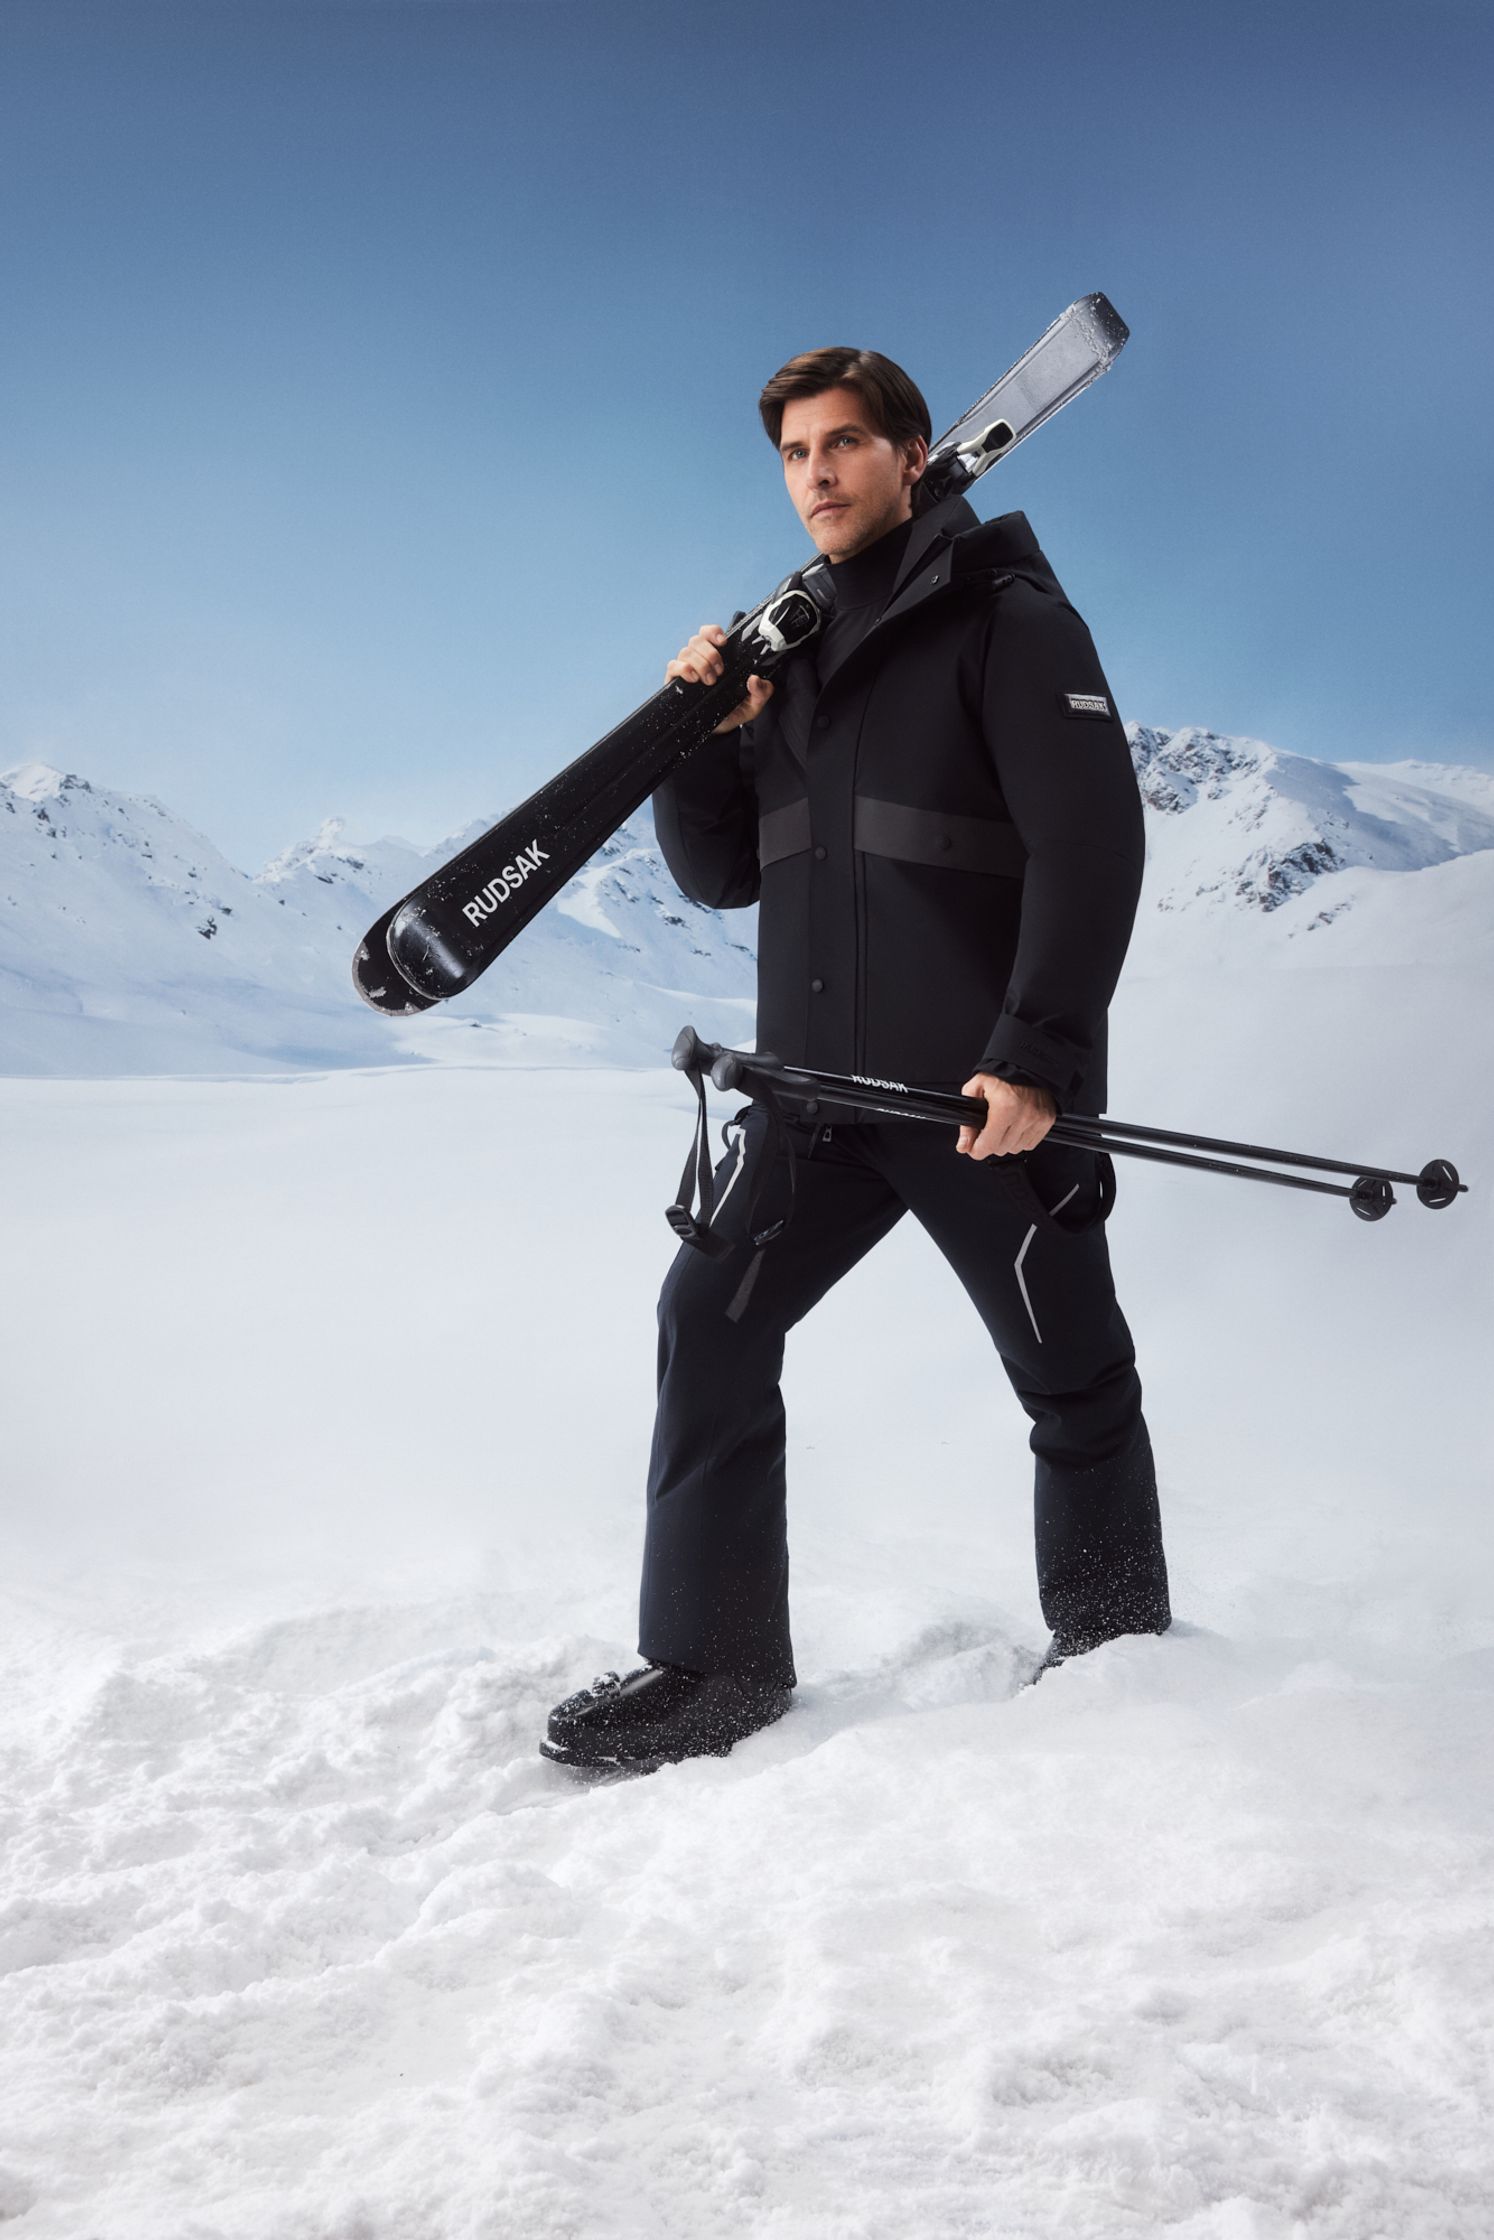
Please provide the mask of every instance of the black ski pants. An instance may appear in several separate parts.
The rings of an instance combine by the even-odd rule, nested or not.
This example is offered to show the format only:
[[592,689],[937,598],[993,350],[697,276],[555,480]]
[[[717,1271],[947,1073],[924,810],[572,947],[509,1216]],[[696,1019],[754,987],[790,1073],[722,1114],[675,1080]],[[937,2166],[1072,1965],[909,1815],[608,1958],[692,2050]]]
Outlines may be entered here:
[[[1060,1643],[1077,1650],[1127,1632],[1163,1632],[1171,1619],[1154,1472],[1131,1336],[1115,1296],[1101,1211],[1098,1155],[1047,1140],[1026,1157],[977,1161],[956,1154],[953,1130],[905,1120],[826,1125],[792,1121],[776,1145],[764,1109],[752,1105],[717,1173],[713,1233],[731,1245],[720,1259],[683,1244],[665,1281],[659,1304],[658,1409],[650,1462],[639,1645],[644,1658],[704,1672],[731,1670],[792,1686],[795,1676],[789,1624],[784,1411],[780,1388],[785,1333],[910,1210],[948,1261],[980,1313],[1033,1430],[1037,1572],[1041,1611]],[[789,1147],[795,1183],[788,1225],[761,1250],[748,1229],[754,1174],[765,1168],[751,1233],[789,1212]]]

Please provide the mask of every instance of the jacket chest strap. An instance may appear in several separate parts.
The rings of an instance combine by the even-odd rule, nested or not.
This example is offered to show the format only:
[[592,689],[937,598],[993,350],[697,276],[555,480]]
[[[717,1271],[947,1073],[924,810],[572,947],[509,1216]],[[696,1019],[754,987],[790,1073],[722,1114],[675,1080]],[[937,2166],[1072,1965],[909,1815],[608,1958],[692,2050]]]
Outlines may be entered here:
[[[1021,879],[1027,856],[1013,824],[1007,820],[927,810],[856,795],[853,804],[853,846],[859,852],[922,865]],[[762,814],[759,825],[759,860],[763,867],[810,849],[813,841],[809,800],[805,798]]]

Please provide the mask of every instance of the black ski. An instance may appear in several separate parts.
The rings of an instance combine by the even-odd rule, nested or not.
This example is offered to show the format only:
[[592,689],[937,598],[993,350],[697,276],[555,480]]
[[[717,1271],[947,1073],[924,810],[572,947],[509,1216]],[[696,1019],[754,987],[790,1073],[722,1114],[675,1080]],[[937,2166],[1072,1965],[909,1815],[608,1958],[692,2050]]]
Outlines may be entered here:
[[470,985],[652,792],[665,772],[709,737],[723,717],[744,697],[749,674],[770,674],[781,658],[817,636],[823,615],[813,590],[829,605],[829,588],[811,567],[786,583],[728,634],[723,675],[709,688],[674,679],[611,732],[404,898],[369,930],[354,959],[354,986],[375,1008],[400,1013],[422,1010]]
[[[750,674],[768,675],[816,638],[833,600],[832,570],[819,558],[789,577],[726,635],[723,675],[708,687],[674,679],[548,783],[382,915],[365,937],[354,960],[353,979],[360,995],[377,1009],[398,1015],[422,1011],[470,986],[682,759],[696,750],[744,695]],[[1103,294],[1072,303],[1012,368],[940,438],[931,453],[922,484],[933,502],[965,489],[1112,365],[1129,332]]]

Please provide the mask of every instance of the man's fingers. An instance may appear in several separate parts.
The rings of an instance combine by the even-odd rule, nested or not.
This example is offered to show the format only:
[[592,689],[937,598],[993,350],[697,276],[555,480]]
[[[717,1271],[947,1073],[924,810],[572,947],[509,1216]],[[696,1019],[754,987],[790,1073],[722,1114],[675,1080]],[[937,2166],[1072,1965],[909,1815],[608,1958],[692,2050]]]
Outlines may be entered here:
[[771,681],[754,677],[749,680],[748,695],[716,726],[714,735],[732,731],[753,720],[771,696],[774,688]]
[[1048,1091],[1008,1083],[997,1077],[978,1073],[963,1084],[961,1095],[984,1098],[987,1108],[987,1120],[977,1133],[973,1125],[962,1127],[958,1148],[981,1160],[991,1157],[1015,1157],[1037,1148],[1048,1134],[1057,1116],[1056,1102]]
[[749,693],[732,711],[726,726],[735,729],[752,720],[762,704],[761,697]]
[[[708,686],[723,676],[725,664],[722,650],[726,641],[726,633],[720,625],[703,625],[666,667],[665,682],[677,679]],[[731,731],[752,720],[773,694],[773,681],[755,675],[748,678],[746,695],[715,728],[715,735]]]
[[962,1125],[959,1149],[966,1151],[979,1161],[992,1157],[1011,1157],[1035,1147],[1038,1137],[1028,1140],[1025,1130],[993,1120],[977,1133],[973,1126]]
[[719,648],[724,643],[725,633],[718,625],[706,625],[701,627],[666,667],[665,681],[680,677],[686,681],[709,684],[721,675],[724,664]]
[[[960,1125],[957,1147],[959,1152],[981,1159],[990,1154],[990,1146],[982,1147],[990,1126],[989,1119],[979,1130],[974,1123],[964,1123]],[[973,1077],[962,1086],[961,1094],[967,1096],[978,1096],[983,1094],[983,1087],[979,1077]]]

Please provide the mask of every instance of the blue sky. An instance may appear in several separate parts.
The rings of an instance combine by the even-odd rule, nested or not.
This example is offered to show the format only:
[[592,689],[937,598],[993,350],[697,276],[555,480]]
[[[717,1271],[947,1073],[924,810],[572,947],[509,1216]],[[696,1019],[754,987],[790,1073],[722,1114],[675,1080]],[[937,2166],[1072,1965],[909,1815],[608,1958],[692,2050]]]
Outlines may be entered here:
[[168,802],[248,869],[328,816],[424,840],[513,803],[649,692],[684,634],[756,598],[808,552],[754,414],[758,386],[796,348],[849,340],[905,362],[945,425],[1078,294],[1104,289],[1133,330],[1117,369],[981,485],[981,511],[1024,510],[1094,635],[1124,715],[1164,724],[1198,721],[1331,758],[1494,760],[1488,693],[1491,297],[1493,10],[1452,0],[1424,4],[913,6],[808,0],[774,12],[665,0],[160,6],[9,0],[0,9],[1,494],[7,528],[0,637],[0,766],[37,756]]

